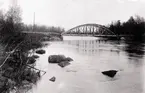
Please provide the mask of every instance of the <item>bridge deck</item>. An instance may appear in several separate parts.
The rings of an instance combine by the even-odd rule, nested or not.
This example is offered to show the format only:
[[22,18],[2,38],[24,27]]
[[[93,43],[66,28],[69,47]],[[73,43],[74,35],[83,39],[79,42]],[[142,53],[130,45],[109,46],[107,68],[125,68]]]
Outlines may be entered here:
[[102,37],[129,37],[133,35],[99,35],[87,34],[65,34],[62,36],[89,36]]
[[29,31],[21,31],[24,33],[35,33],[40,34],[51,35],[49,34],[61,35],[61,33],[53,32],[48,32],[50,31],[46,32],[41,32]]

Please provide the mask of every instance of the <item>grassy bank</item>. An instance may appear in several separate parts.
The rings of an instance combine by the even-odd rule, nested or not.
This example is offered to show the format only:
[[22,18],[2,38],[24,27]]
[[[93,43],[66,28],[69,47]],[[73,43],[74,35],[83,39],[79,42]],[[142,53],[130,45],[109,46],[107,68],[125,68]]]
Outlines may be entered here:
[[[16,91],[19,91],[19,89],[26,85],[29,86],[28,89],[33,86],[32,85],[32,84],[36,84],[37,80],[39,80],[41,72],[41,70],[36,69],[35,66],[35,62],[29,62],[31,61],[35,61],[35,58],[32,58],[33,54],[28,50],[35,50],[35,49],[43,47],[43,45],[40,40],[41,40],[41,38],[45,36],[41,35],[39,35],[39,36],[21,33],[18,33],[13,36],[10,36],[2,38],[2,43],[1,43],[4,47],[4,52],[3,57],[5,58],[1,59],[0,71],[1,69],[1,77],[4,78],[2,77],[6,78],[1,82],[5,82],[4,83],[1,87],[0,91],[3,92],[5,91],[6,92],[14,90],[14,87]],[[34,64],[29,64],[32,63]]]
[[0,14],[0,44],[1,48],[0,69],[0,93],[8,93],[11,91],[16,91],[13,93],[23,93],[23,92],[19,90],[27,88],[26,89],[26,90],[31,88],[33,84],[36,84],[39,79],[40,79],[42,71],[36,68],[35,67],[35,63],[36,59],[33,57],[33,53],[28,51],[32,50],[36,50],[35,49],[43,47],[43,45],[41,39],[45,36],[41,34],[27,34],[20,32],[24,29],[22,29],[21,21],[17,19],[20,19],[20,16],[15,12],[13,11],[16,9],[11,9],[5,14]]
[[[35,63],[37,57],[38,59],[38,56],[34,55],[33,51],[35,51],[35,49],[41,48],[44,46],[42,42],[44,41],[48,41],[58,39],[62,40],[62,38],[61,33],[65,30],[58,27],[35,26],[35,30],[44,32],[48,31],[60,33],[61,34],[57,35],[53,34],[49,35],[34,33],[24,33],[21,31],[32,31],[31,26],[29,27],[25,25],[25,24],[21,22],[21,17],[19,12],[19,8],[10,8],[8,12],[6,13],[4,13],[0,12],[0,45],[1,49],[0,58],[0,93],[8,93],[11,91],[16,91],[13,93],[24,93],[20,90],[27,90],[31,89],[33,84],[36,84],[39,79],[41,78],[41,74],[45,73],[45,72],[36,68],[35,67]],[[31,53],[30,50],[33,50]]]

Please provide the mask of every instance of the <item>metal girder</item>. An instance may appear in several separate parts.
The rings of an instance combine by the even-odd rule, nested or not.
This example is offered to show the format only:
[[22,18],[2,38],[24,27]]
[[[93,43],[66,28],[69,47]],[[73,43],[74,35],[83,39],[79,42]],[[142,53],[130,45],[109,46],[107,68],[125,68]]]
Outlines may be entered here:
[[115,33],[110,30],[106,27],[102,25],[96,24],[82,24],[84,25],[75,26],[77,27],[72,28],[66,32],[65,32],[61,34],[83,34],[81,33],[86,34],[99,35],[117,35]]

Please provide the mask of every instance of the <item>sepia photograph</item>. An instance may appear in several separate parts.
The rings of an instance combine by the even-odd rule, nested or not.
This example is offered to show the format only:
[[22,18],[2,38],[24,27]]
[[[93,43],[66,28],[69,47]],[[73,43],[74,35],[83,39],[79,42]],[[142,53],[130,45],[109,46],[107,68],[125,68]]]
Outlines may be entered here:
[[0,93],[145,93],[145,0],[0,0]]

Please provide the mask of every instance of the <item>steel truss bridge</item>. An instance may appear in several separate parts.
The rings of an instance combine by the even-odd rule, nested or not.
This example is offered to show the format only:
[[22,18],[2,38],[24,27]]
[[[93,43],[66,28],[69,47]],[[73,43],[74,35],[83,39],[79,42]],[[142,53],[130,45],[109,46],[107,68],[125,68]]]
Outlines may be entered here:
[[111,37],[119,37],[117,35],[106,27],[102,25],[96,24],[82,24],[84,25],[80,25],[70,29],[67,31],[61,34],[64,35],[75,36],[75,35],[79,36],[83,36],[83,35],[87,36],[88,35],[93,36],[108,37],[106,36]]

